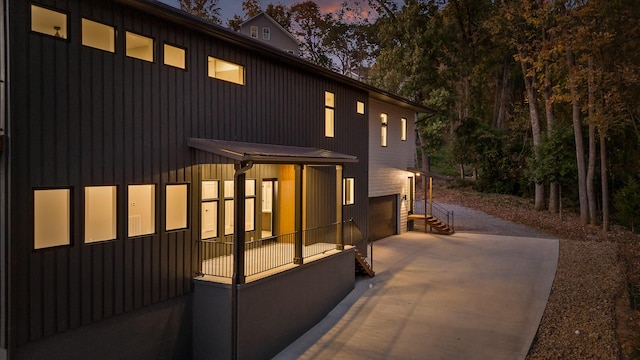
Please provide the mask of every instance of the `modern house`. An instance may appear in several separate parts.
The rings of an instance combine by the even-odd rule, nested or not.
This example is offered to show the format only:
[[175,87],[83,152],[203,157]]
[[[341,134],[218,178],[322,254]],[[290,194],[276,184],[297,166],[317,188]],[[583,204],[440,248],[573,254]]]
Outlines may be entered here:
[[243,22],[239,27],[240,33],[260,41],[265,42],[290,54],[298,56],[299,54],[299,41],[290,33],[271,17],[267,14],[263,12]]
[[[369,197],[395,196],[398,220],[406,207],[401,197],[410,192],[407,174],[399,171],[390,191],[370,190],[368,176],[385,176],[370,169],[370,132],[383,113],[387,114],[387,151],[402,144],[402,118],[406,118],[406,134],[410,139],[415,113],[429,109],[314,65],[273,46],[211,24],[154,0],[3,0],[0,45],[0,249],[0,359],[74,359],[269,358],[320,320],[354,287],[354,252],[369,235]],[[388,164],[382,154],[371,161]]]

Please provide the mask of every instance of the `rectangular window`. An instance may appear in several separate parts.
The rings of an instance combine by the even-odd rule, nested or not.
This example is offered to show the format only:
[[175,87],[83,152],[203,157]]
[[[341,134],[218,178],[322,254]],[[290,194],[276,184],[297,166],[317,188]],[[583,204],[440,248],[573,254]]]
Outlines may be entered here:
[[70,207],[71,201],[71,189],[49,189],[47,190],[34,190],[34,249],[38,249],[71,244],[70,235],[71,211]]
[[130,185],[128,188],[128,236],[131,237],[155,233],[155,185],[151,184],[149,185]]
[[152,62],[154,61],[153,50],[153,39],[137,34],[127,31],[125,40],[126,44],[126,56]]
[[164,43],[164,64],[167,65],[182,69],[186,69],[186,53],[185,49],[170,45]]
[[115,52],[115,29],[111,26],[106,25],[83,18],[82,21],[82,45],[110,52]]
[[214,78],[234,83],[241,85],[244,85],[244,67],[240,65],[229,62],[209,56],[208,59],[208,76]]
[[188,191],[188,184],[178,184],[176,185],[166,185],[166,231],[187,228]]
[[250,31],[250,36],[253,38],[258,38],[258,26],[251,26]]
[[407,119],[403,118],[401,118],[401,139],[402,141],[406,141],[407,139]]
[[387,114],[383,113],[380,115],[381,121],[381,146],[386,147],[387,145],[388,124],[388,119]]
[[357,101],[357,113],[360,114],[365,114],[365,104],[363,102]]
[[335,98],[334,93],[325,91],[325,137],[335,137],[335,129],[334,125],[335,119]]
[[270,40],[270,28],[266,27],[264,27],[262,36],[263,40]]
[[35,32],[50,35],[57,38],[64,39],[68,38],[67,14],[33,5],[31,5],[31,30]]
[[355,181],[354,178],[344,178],[343,181],[343,205],[349,205],[354,204],[355,200],[354,191],[354,185]]
[[202,193],[201,216],[201,238],[204,239],[214,238],[218,236],[218,181],[202,181]]
[[224,235],[230,235],[234,233],[234,200],[230,199],[226,199],[224,203],[225,205],[224,212],[225,210],[225,230]]
[[[245,231],[255,231],[255,207],[256,185],[256,179],[245,180]],[[230,235],[234,233],[234,188],[232,180],[225,180],[224,186],[225,208],[225,235]]]
[[90,187],[85,187],[85,243],[89,243],[117,239],[117,186],[92,186]]

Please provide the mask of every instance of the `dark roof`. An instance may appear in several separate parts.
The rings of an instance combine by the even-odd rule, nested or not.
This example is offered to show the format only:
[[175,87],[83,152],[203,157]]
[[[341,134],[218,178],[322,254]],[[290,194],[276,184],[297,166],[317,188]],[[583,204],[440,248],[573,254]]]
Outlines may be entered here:
[[156,0],[115,0],[118,2],[130,7],[158,17],[227,42],[248,50],[256,52],[262,55],[310,73],[314,73],[344,84],[355,87],[367,92],[370,97],[418,112],[429,113],[435,113],[435,110],[396,95],[314,64],[294,55],[289,54],[265,42],[259,41],[239,33],[209,22],[188,13]]
[[322,149],[303,147],[241,142],[198,138],[189,138],[187,144],[188,146],[197,149],[222,156],[237,161],[251,161],[257,164],[336,164],[353,163],[358,162],[358,158],[353,156]]

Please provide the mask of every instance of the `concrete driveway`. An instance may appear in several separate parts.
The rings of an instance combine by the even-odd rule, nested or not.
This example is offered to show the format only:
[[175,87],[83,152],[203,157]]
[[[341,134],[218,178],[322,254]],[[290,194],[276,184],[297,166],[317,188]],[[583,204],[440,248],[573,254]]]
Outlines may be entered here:
[[524,359],[534,337],[546,304],[556,270],[558,254],[558,241],[549,239],[459,232],[450,236],[411,232],[377,241],[374,246],[374,269],[377,274],[375,278],[358,278],[355,288],[324,320],[280,353],[275,359],[510,359]]

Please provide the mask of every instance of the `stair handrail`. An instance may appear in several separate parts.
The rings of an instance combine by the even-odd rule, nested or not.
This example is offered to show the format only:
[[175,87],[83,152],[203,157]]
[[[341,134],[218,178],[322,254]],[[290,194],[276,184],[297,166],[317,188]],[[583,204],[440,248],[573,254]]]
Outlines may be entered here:
[[366,250],[368,245],[369,249],[365,253],[365,258],[367,258],[371,269],[373,270],[373,242],[369,241],[364,235],[355,221],[351,218],[343,222],[343,229],[344,233],[343,237],[345,240],[345,245],[353,245],[356,249],[363,250],[362,247]]
[[446,209],[445,207],[437,203],[432,201],[429,207],[431,214],[428,215],[433,216],[441,221],[445,222],[448,227],[455,232],[454,225],[454,211]]

